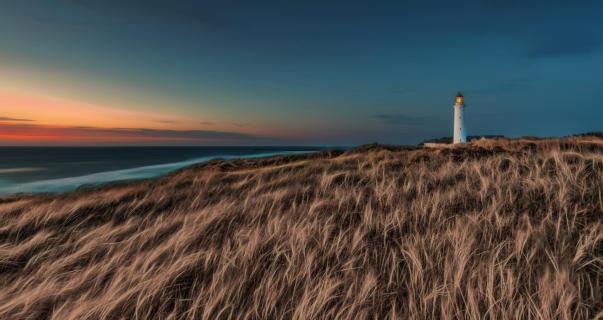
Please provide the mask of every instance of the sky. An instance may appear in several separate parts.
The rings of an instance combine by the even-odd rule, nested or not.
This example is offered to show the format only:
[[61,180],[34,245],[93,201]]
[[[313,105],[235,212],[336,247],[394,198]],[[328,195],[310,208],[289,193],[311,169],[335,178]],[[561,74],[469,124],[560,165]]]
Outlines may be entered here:
[[0,145],[355,145],[367,143],[414,144],[427,139],[451,136],[454,98],[459,90],[466,96],[465,118],[468,135],[558,136],[603,130],[603,1],[528,1],[506,0],[454,1],[231,1],[11,0],[0,1]]

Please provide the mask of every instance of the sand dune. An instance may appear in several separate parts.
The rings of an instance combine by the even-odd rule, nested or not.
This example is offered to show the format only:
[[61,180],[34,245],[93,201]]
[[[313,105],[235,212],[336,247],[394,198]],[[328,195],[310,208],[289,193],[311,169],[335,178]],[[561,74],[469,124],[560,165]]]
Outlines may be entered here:
[[593,137],[546,140],[482,140],[454,149],[423,149],[368,146],[345,152],[212,162],[176,172],[161,179],[50,196],[7,197],[0,200],[0,319],[217,319],[228,318],[271,319],[394,319],[401,318],[430,319],[487,318],[498,319],[587,319],[603,316],[603,140]]

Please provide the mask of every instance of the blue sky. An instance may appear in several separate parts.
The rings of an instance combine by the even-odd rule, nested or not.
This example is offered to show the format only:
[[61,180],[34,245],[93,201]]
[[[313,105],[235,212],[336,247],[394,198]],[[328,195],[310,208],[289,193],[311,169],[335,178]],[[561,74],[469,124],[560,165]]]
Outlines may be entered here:
[[[0,3],[0,66],[4,71],[0,76],[0,124],[13,133],[0,136],[0,144],[278,144],[349,145],[373,142],[408,144],[435,137],[449,136],[452,128],[452,105],[457,91],[464,92],[467,104],[466,117],[469,134],[486,134],[554,136],[601,130],[603,83],[603,3],[595,1],[377,1],[359,3],[348,1],[115,1],[60,0],[56,1],[7,0]],[[123,135],[123,130],[152,130],[152,136]],[[64,100],[61,117],[51,111]],[[79,118],[72,115],[83,109]],[[106,140],[98,132],[106,132]]]

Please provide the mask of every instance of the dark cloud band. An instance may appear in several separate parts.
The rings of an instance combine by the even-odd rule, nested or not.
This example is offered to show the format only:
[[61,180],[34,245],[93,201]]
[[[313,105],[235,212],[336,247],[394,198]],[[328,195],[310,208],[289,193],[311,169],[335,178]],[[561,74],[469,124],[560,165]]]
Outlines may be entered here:
[[124,138],[130,139],[134,141],[139,140],[151,141],[155,140],[160,141],[164,140],[177,141],[199,142],[258,143],[265,143],[277,140],[273,138],[238,132],[210,130],[173,130],[142,128],[110,128],[88,127],[79,127],[73,126],[69,127],[49,126],[26,124],[3,124],[0,134],[0,140],[2,135],[12,135],[46,137],[61,137],[75,138],[79,140],[85,140],[90,139],[97,140],[105,138],[108,142],[113,139]]

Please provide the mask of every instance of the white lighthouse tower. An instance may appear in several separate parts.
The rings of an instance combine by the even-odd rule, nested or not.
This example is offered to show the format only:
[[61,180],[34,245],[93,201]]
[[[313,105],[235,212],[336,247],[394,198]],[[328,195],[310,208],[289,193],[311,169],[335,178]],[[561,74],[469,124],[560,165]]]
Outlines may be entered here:
[[464,120],[464,111],[465,107],[464,102],[463,95],[459,92],[456,97],[456,102],[454,106],[454,125],[453,140],[453,144],[466,143],[467,139],[466,134]]

